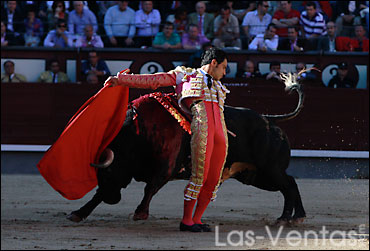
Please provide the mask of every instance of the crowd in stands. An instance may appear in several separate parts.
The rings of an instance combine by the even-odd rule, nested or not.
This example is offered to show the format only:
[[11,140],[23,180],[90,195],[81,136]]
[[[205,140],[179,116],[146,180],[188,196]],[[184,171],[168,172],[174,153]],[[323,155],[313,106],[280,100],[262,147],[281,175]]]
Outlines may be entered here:
[[[151,47],[165,50],[186,49],[201,50],[209,46],[239,50],[249,50],[262,52],[279,51],[303,52],[308,51],[369,51],[369,1],[198,1],[28,1],[1,1],[1,46],[20,46],[35,47],[40,46],[57,48],[86,47],[99,48],[108,47],[131,48],[146,48]],[[85,80],[101,82],[105,77],[110,75],[109,69],[93,50],[82,67]],[[50,65],[50,71],[39,77],[41,82],[69,81],[58,73],[59,63],[54,61]],[[261,77],[253,62],[247,61],[245,67],[238,75],[248,77]],[[279,80],[280,63],[274,61],[270,67],[271,72],[262,77]],[[197,61],[200,54],[195,53],[191,59]],[[10,62],[7,67],[15,69]]]
[[223,48],[266,51],[284,50],[297,51],[310,51],[314,50],[335,51],[368,51],[369,1],[215,1],[92,1],[1,1],[1,46],[23,45],[31,47],[38,46],[67,48],[67,47],[125,47],[144,48],[151,47],[166,49],[187,49],[200,48],[204,43],[211,42],[213,46]]

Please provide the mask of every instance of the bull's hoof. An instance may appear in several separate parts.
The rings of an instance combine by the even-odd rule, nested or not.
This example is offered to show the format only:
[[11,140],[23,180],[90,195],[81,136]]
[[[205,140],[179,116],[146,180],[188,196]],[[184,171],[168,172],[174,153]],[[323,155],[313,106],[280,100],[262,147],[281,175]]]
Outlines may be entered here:
[[69,216],[68,214],[66,218],[69,220],[77,223],[82,221],[83,219],[72,212],[71,214],[70,212]]
[[288,226],[290,224],[290,220],[286,218],[279,218],[275,221],[274,225],[277,226]]
[[304,221],[304,217],[299,217],[301,218],[293,218],[291,221],[292,224],[294,225],[298,225],[303,223]]
[[136,211],[133,217],[134,222],[135,221],[142,220],[147,220],[149,215],[149,214],[145,212],[142,212],[136,213]]

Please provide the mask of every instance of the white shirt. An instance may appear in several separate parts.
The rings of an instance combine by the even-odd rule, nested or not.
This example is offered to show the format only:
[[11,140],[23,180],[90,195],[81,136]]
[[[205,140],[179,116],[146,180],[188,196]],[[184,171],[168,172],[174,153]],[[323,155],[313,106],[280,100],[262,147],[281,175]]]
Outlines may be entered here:
[[53,83],[58,83],[58,73],[54,74],[56,73],[51,72],[52,78],[53,80],[55,74],[55,82]]
[[136,36],[155,36],[159,31],[159,26],[161,22],[161,17],[159,11],[155,9],[154,9],[148,14],[147,14],[142,10],[140,10],[136,11],[135,16],[135,23],[137,30]]
[[13,22],[14,11],[13,13],[10,13],[9,9],[8,11],[8,20],[7,29],[8,29],[12,31],[14,31]]
[[250,36],[255,36],[258,34],[264,34],[265,31],[269,23],[271,23],[272,18],[270,14],[267,13],[263,16],[262,21],[259,19],[258,12],[257,10],[249,12],[245,15],[245,16],[243,20],[242,26],[249,26],[249,30],[248,31]]
[[268,49],[266,50],[275,51],[277,50],[279,38],[278,35],[276,35],[271,39],[264,39],[264,34],[258,34],[252,41],[249,45],[248,48],[250,50],[256,50],[264,46]]

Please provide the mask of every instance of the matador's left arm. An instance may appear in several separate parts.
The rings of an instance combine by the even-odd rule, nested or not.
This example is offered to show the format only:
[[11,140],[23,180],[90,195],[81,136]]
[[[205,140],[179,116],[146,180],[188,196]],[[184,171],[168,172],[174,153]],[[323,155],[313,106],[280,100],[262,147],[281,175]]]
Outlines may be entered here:
[[114,77],[109,77],[106,81],[104,85],[108,85],[112,86],[121,85],[133,88],[152,89],[156,89],[160,87],[175,86],[176,84],[176,75],[174,72],[168,73],[144,74],[127,74],[129,70],[124,71],[120,72]]

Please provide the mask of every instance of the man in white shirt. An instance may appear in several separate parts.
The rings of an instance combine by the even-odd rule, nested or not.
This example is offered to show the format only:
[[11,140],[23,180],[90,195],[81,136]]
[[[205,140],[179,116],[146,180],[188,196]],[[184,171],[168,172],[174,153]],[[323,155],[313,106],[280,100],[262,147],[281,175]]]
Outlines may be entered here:
[[244,18],[243,21],[242,25],[244,32],[246,36],[249,40],[253,39],[256,35],[264,33],[268,25],[269,24],[270,24],[272,19],[271,15],[267,13],[267,12],[269,8],[269,2],[267,1],[258,1],[257,5],[257,9],[256,11],[248,12]]
[[276,26],[272,23],[270,23],[267,28],[265,32],[265,34],[258,34],[249,45],[248,49],[251,50],[256,50],[264,52],[269,51],[276,51],[278,46],[279,40],[278,34],[277,36],[276,33]]
[[133,38],[135,34],[136,30],[135,21],[135,12],[132,8],[128,7],[128,1],[118,1],[118,4],[113,6],[109,8],[105,15],[104,20],[104,26],[106,33],[109,38],[110,45],[114,47],[118,46],[119,47],[131,47],[134,43]]
[[137,29],[136,32],[136,36],[141,37],[137,39],[138,45],[141,46],[151,46],[152,42],[152,38],[159,32],[159,26],[161,22],[161,18],[159,10],[153,9],[153,1],[143,1],[141,10],[136,11],[135,16],[135,24]]
[[84,48],[89,47],[102,48],[104,47],[104,43],[102,41],[101,37],[95,33],[94,33],[93,29],[93,25],[87,24],[84,29],[84,35],[82,36],[72,36],[68,39],[68,43],[70,47],[82,47]]

